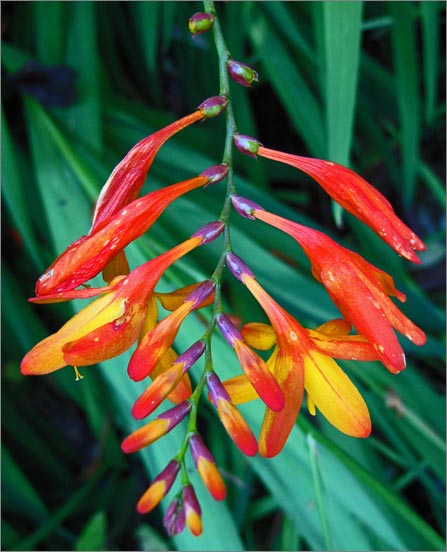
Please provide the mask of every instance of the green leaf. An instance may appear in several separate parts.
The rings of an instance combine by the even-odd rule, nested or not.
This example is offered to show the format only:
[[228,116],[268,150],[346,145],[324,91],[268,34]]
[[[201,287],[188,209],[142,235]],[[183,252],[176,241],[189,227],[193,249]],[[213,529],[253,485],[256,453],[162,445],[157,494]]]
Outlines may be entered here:
[[82,530],[74,545],[74,550],[79,551],[99,551],[107,549],[107,522],[105,512],[99,511],[91,517]]
[[414,25],[413,11],[414,5],[409,1],[397,2],[388,2],[389,9],[393,18],[392,33],[391,31],[393,62],[396,75],[395,92],[399,113],[403,187],[402,191],[405,207],[409,207],[414,197],[419,154],[420,118],[420,106],[418,88],[418,54],[416,46],[416,33]]

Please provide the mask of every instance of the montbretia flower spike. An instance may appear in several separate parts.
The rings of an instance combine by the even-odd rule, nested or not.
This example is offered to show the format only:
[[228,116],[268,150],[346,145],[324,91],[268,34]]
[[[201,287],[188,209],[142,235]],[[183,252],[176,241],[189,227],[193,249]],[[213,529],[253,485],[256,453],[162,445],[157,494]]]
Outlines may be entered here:
[[[255,138],[236,133],[230,78],[246,88],[259,81],[257,72],[244,63],[233,59],[226,45],[213,1],[204,3],[205,11],[194,14],[187,23],[193,37],[211,29],[219,54],[220,94],[206,99],[193,112],[140,140],[114,168],[98,197],[89,232],[68,246],[38,279],[31,303],[42,304],[89,298],[90,302],[54,333],[33,347],[22,360],[21,371],[24,375],[48,374],[69,365],[74,366],[76,381],[83,378],[77,368],[106,361],[134,347],[127,368],[129,379],[138,382],[147,378],[147,388],[135,396],[129,413],[138,421],[153,416],[123,439],[120,449],[127,454],[140,451],[171,433],[172,438],[184,432],[176,453],[138,501],[137,511],[143,515],[154,509],[180,479],[162,520],[170,537],[188,528],[195,537],[202,533],[202,511],[189,475],[188,450],[201,480],[214,500],[224,500],[228,490],[213,456],[199,433],[200,403],[206,394],[227,434],[246,456],[274,457],[285,447],[304,401],[311,415],[321,414],[339,431],[354,438],[365,438],[371,433],[371,421],[367,405],[357,388],[335,360],[380,361],[394,374],[404,369],[405,359],[396,331],[422,346],[426,335],[401,312],[390,297],[405,301],[405,295],[398,291],[391,276],[321,232],[271,213],[255,202],[237,194],[232,144],[249,157],[259,156],[291,165],[311,176],[339,204],[371,228],[402,257],[419,263],[415,251],[424,251],[424,244],[397,216],[388,201],[359,175],[335,163],[269,150]],[[295,239],[309,259],[314,277],[322,284],[341,313],[341,317],[307,329],[260,285],[254,273],[234,251],[236,240],[232,227],[231,204],[242,217],[273,226]],[[178,132],[199,121],[219,116],[225,111],[226,135],[223,162],[176,183],[139,195],[160,147]],[[175,201],[190,192],[226,179],[227,186],[219,218],[195,230],[188,239],[131,269],[126,256],[126,247],[149,230]],[[227,268],[243,285],[243,294],[252,294],[270,323],[243,320],[227,306],[224,279]],[[216,240],[222,233],[222,248],[213,271],[202,276],[203,266],[182,264],[174,269],[169,268],[189,253]],[[234,351],[233,362],[235,371],[223,382],[213,352],[218,331]],[[206,206],[190,203],[200,192],[194,192],[177,211],[175,228],[166,227],[170,240],[191,217],[199,216]],[[254,409],[241,404],[260,399],[265,405],[258,439],[251,428]],[[106,285],[91,287],[90,279],[101,273]],[[172,287],[169,280],[183,280],[187,274],[197,276]],[[211,433],[213,420],[207,419],[204,424]],[[158,250],[161,242],[156,239],[153,247]],[[179,351],[180,338],[187,338]]]
[[254,138],[237,134],[234,139],[236,147],[241,151],[251,156],[259,156],[281,162],[292,166],[306,173],[319,183],[322,188],[340,205],[367,225],[373,230],[391,247],[399,254],[407,259],[416,263],[421,263],[414,251],[422,251],[426,248],[424,244],[411,229],[406,226],[397,216],[388,200],[376,189],[352,170],[330,161],[303,157],[276,151],[266,148]]

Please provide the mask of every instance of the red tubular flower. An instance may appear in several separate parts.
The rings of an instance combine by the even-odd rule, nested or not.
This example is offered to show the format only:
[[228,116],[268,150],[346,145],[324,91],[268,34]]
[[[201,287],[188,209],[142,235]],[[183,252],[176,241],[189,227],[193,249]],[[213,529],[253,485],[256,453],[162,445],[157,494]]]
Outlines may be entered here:
[[122,452],[131,453],[138,451],[154,442],[169,432],[182,421],[191,409],[191,405],[187,400],[159,415],[156,419],[135,431],[124,439],[121,445]]
[[401,301],[405,301],[405,296],[396,289],[392,277],[365,260],[359,255],[339,245],[323,233],[259,209],[254,209],[252,216],[278,228],[292,236],[301,246],[312,263],[312,271],[315,278],[322,283],[348,323],[354,325],[358,332],[365,336],[376,350],[378,357],[391,372],[397,373],[405,368],[405,356],[393,329],[395,329],[417,345],[422,345],[427,341],[423,331],[407,318],[389,298],[388,295],[395,296]]
[[[117,279],[117,283],[112,282],[109,287],[96,289],[97,294],[104,294],[79,312],[62,327],[59,331],[43,340],[27,353],[21,363],[21,372],[25,375],[38,375],[50,373],[67,365],[82,366],[94,364],[114,357],[126,351],[137,339],[146,320],[149,299],[158,281],[167,268],[184,255],[202,243],[203,238],[197,236],[189,239],[161,255],[149,261],[132,271],[128,276]],[[58,293],[52,296],[55,301],[71,298],[73,291],[66,293]],[[85,291],[85,297],[94,295],[91,289],[77,291]]]
[[[212,280],[208,280],[195,289],[185,300],[182,305],[161,321],[154,329],[144,336],[137,348],[133,354],[128,365],[128,371],[129,377],[135,381],[140,381],[151,373],[161,358],[171,346],[184,319],[194,310],[200,307],[209,297],[213,293],[215,284]],[[179,368],[174,368],[173,376],[178,373]]]
[[137,505],[137,511],[142,514],[147,513],[154,509],[159,504],[162,499],[169,491],[176,478],[180,468],[180,464],[175,460],[171,460],[164,470],[155,478],[149,488],[140,499]]
[[222,334],[227,341],[234,349],[243,370],[261,398],[269,408],[275,411],[280,411],[284,406],[284,395],[274,376],[269,371],[265,363],[244,341],[240,333],[230,320],[228,316],[221,314],[217,318],[217,324]]
[[[112,216],[94,233],[88,236],[84,236],[72,244],[59,256],[39,279],[36,285],[36,296],[42,296],[72,290],[98,274],[113,258],[131,242],[146,232],[164,210],[177,198],[194,189],[217,181],[215,173],[210,177],[206,175],[209,170],[196,177],[153,192],[139,199],[135,200]],[[226,166],[221,166],[222,179],[228,170]]]
[[426,249],[425,245],[412,230],[405,225],[397,216],[388,200],[376,189],[352,170],[332,162],[323,160],[303,157],[276,151],[263,147],[256,139],[240,135],[235,137],[235,145],[242,151],[252,156],[257,155],[290,165],[306,173],[319,183],[322,188],[338,203],[349,212],[358,218],[373,230],[391,247],[400,255],[413,262],[421,263],[414,251],[422,251]]
[[[276,336],[277,348],[268,363],[285,396],[285,406],[279,413],[267,409],[263,422],[259,442],[259,451],[262,456],[272,457],[281,451],[290,433],[300,409],[305,388],[314,403],[335,427],[346,434],[358,437],[366,437],[370,433],[371,425],[367,407],[358,391],[332,358],[319,352],[301,325],[265,292],[255,279],[252,273],[236,255],[230,252],[227,256],[227,263],[235,276],[243,282],[260,304],[268,316]],[[240,379],[237,384],[243,383]]]
[[191,533],[195,536],[199,536],[202,532],[201,509],[194,490],[191,485],[186,485],[183,489],[182,496],[183,504],[185,512],[186,523]]
[[91,228],[88,234],[93,234],[114,215],[136,198],[143,185],[147,175],[156,155],[163,144],[179,131],[202,119],[211,117],[208,106],[211,102],[218,103],[223,106],[227,104],[225,98],[213,97],[206,100],[192,113],[170,124],[138,142],[126,155],[114,169],[103,187],[97,200]]
[[203,341],[198,341],[177,358],[169,369],[157,376],[152,383],[135,402],[132,409],[132,415],[137,419],[141,419],[152,413],[179,383],[183,375],[198,359],[203,354],[205,347]]
[[192,457],[196,468],[202,480],[210,493],[215,500],[223,500],[226,495],[226,488],[223,480],[218,470],[213,457],[199,435],[196,433],[191,436],[189,444]]
[[117,165],[104,185],[99,195],[94,212],[92,225],[89,234],[93,234],[114,215],[137,197],[143,185],[147,175],[156,155],[163,144],[176,133],[190,125],[204,118],[201,108],[197,110],[146,137],[136,144]]
[[215,373],[210,373],[207,378],[207,383],[210,393],[211,400],[217,409],[219,417],[228,434],[243,453],[249,456],[253,456],[258,452],[258,447],[256,439],[248,425],[238,410],[231,401],[230,397]]

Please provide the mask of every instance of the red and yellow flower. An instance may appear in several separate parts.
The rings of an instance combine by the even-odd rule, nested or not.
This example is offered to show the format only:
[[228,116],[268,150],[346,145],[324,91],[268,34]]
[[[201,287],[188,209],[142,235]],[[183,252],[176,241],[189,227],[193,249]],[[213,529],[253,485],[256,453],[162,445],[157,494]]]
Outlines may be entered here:
[[293,166],[309,175],[342,207],[362,221],[378,234],[382,239],[400,255],[413,262],[421,263],[414,251],[422,251],[426,249],[425,245],[415,233],[399,219],[388,200],[375,188],[352,170],[330,161],[303,157],[281,152],[266,148],[257,140],[248,136],[236,135],[233,140],[237,148],[244,153],[255,157],[257,155]]
[[[277,413],[267,408],[262,426],[259,441],[259,451],[262,456],[270,457],[279,453],[284,445],[299,413],[305,388],[312,404],[316,406],[329,421],[342,432],[355,437],[367,437],[371,430],[371,422],[366,404],[355,386],[332,358],[317,348],[309,333],[266,292],[255,279],[253,274],[241,259],[232,253],[227,254],[227,264],[235,276],[243,282],[264,309],[272,325],[274,336],[268,331],[263,337],[263,327],[258,325],[255,332],[253,327],[242,335],[250,343],[264,348],[276,341],[277,345],[267,364],[285,396],[285,407]],[[234,403],[254,399],[257,395],[247,379],[240,377],[225,383],[226,389]],[[350,342],[351,355],[361,360],[374,358],[374,354],[369,346],[363,340]],[[324,340],[325,334],[319,333],[320,340]],[[350,341],[348,335],[345,340]]]
[[391,276],[369,263],[359,255],[339,245],[323,233],[266,211],[262,207],[242,198],[235,196],[232,201],[239,213],[261,220],[287,233],[298,242],[312,263],[312,273],[317,280],[322,283],[347,322],[353,325],[360,334],[364,335],[376,350],[378,357],[391,372],[397,373],[405,368],[405,355],[394,331],[398,331],[417,345],[423,345],[426,341],[425,333],[403,314],[388,296],[396,296],[401,302],[405,301],[405,295],[398,291]]
[[152,316],[149,310],[151,297],[160,278],[168,267],[188,252],[218,236],[223,228],[222,223],[210,223],[197,231],[192,237],[168,251],[136,268],[129,275],[116,278],[108,285],[95,290],[90,288],[57,293],[41,298],[35,298],[34,302],[48,302],[101,295],[67,322],[59,331],[40,342],[27,353],[21,362],[21,372],[25,375],[39,375],[49,373],[68,365],[83,366],[94,364],[114,357],[129,349],[138,338],[148,318]]
[[[225,177],[228,167],[224,165],[218,165],[203,171],[200,175],[188,180],[160,189],[134,201],[120,210],[112,216],[92,234],[82,237],[69,246],[52,264],[38,280],[36,286],[36,296],[45,296],[72,290],[95,276],[121,251],[130,243],[147,231],[160,215],[175,199],[192,190],[218,181]],[[117,275],[109,271],[108,277]]]

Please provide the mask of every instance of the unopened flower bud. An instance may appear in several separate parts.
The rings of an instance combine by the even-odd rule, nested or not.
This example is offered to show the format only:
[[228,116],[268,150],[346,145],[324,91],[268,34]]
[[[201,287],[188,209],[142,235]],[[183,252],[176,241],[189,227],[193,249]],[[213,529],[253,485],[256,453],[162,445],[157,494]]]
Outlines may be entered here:
[[180,355],[177,358],[174,362],[174,364],[183,364],[183,371],[186,372],[200,357],[203,353],[205,349],[205,345],[203,341],[199,340],[192,345],[185,351]]
[[213,293],[215,286],[215,282],[212,280],[206,280],[199,285],[196,289],[185,298],[185,302],[192,302],[193,304],[192,309],[199,308],[206,299]]
[[229,395],[225,388],[218,377],[214,372],[210,372],[207,376],[207,384],[210,394],[210,398],[213,404],[217,407],[219,400],[222,400],[230,402],[231,400]]
[[254,275],[247,265],[243,262],[241,258],[232,252],[228,252],[226,256],[226,261],[228,267],[235,277],[242,281],[242,276],[245,275],[252,277],[254,277]]
[[165,495],[167,494],[175,480],[180,469],[180,464],[175,460],[171,460],[165,468],[153,481],[149,488],[140,499],[137,505],[138,512],[142,514],[147,513],[156,507]]
[[258,210],[264,210],[263,207],[248,199],[238,195],[232,195],[231,200],[234,208],[240,215],[250,219],[255,220],[255,218],[253,215],[253,211]]
[[223,222],[219,221],[215,221],[205,225],[195,232],[191,237],[193,238],[197,237],[201,237],[202,239],[201,245],[207,244],[217,238],[223,231],[225,226]]
[[199,12],[191,16],[189,20],[188,25],[189,30],[194,37],[208,31],[212,28],[214,22],[215,16],[211,14],[203,12]]
[[250,87],[253,82],[258,82],[258,74],[255,70],[248,66],[240,62],[233,60],[228,60],[228,70],[229,74],[234,81],[241,85],[246,87]]
[[224,164],[216,165],[210,167],[202,172],[199,176],[204,176],[208,178],[208,182],[205,187],[210,184],[213,184],[222,180],[226,177],[229,169],[228,165]]
[[163,518],[163,523],[169,536],[171,537],[180,533],[184,530],[185,526],[185,511],[183,505],[178,498],[174,498],[174,499],[169,506]]
[[179,424],[185,417],[191,409],[191,404],[186,400],[158,416],[156,419],[135,431],[124,439],[121,445],[123,452],[128,453],[135,452],[151,444],[158,439],[166,434]]
[[185,511],[186,523],[189,529],[194,536],[199,536],[202,532],[201,509],[194,490],[191,485],[186,485],[183,489],[182,496],[184,509]]
[[227,315],[223,314],[219,314],[217,318],[217,324],[223,336],[229,344],[233,347],[236,341],[243,341],[241,334],[231,321]]
[[201,103],[198,107],[202,113],[205,118],[211,118],[215,117],[219,115],[224,111],[228,104],[228,99],[224,96],[214,96],[207,99]]
[[240,134],[236,134],[233,139],[234,144],[239,151],[252,157],[256,157],[259,147],[263,145],[256,139],[252,137]]
[[190,449],[193,460],[201,478],[208,490],[215,500],[223,500],[226,495],[226,490],[224,482],[218,470],[214,459],[210,452],[199,435],[196,433],[190,437]]

